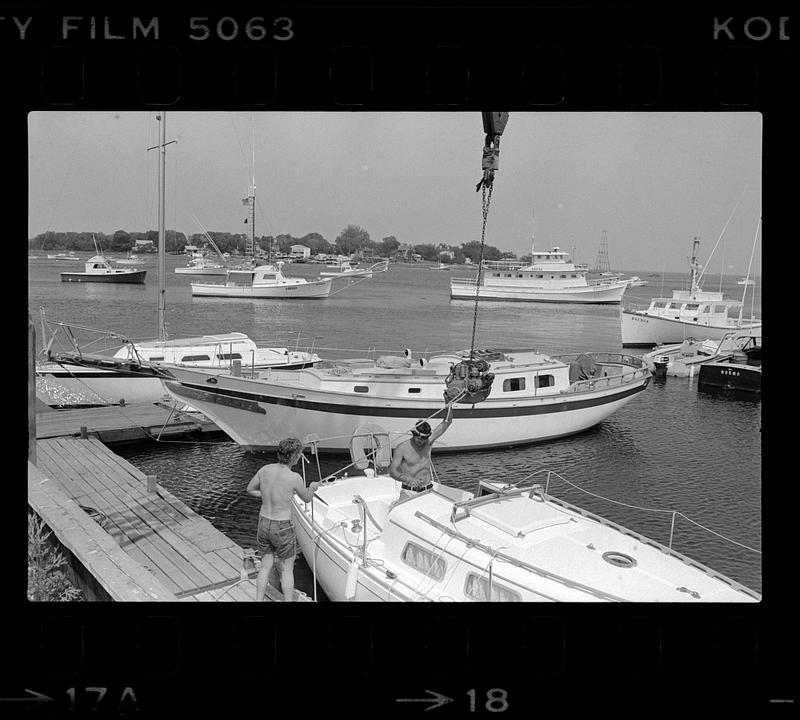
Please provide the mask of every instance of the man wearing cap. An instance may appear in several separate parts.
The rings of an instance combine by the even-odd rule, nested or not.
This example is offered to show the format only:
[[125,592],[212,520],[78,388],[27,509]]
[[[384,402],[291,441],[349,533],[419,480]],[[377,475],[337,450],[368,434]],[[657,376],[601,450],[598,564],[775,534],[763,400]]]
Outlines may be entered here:
[[400,500],[412,497],[418,493],[430,489],[432,485],[431,464],[431,448],[433,443],[445,432],[452,422],[452,405],[448,405],[444,419],[435,430],[431,430],[430,424],[423,420],[418,421],[411,433],[411,438],[397,446],[394,450],[389,470],[390,475],[401,482]]

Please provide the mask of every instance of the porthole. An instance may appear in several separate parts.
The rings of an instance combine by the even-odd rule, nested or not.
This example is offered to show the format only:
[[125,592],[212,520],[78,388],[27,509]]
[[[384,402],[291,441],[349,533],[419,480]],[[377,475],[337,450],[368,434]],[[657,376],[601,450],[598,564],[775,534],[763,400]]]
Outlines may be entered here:
[[601,556],[608,563],[621,568],[631,568],[637,566],[637,561],[633,558],[623,553],[616,551],[608,551]]

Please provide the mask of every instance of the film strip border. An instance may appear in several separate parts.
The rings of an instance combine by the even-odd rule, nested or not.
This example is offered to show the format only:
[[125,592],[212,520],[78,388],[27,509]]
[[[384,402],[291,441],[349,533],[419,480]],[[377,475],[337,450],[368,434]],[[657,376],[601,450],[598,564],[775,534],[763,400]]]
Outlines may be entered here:
[[73,109],[149,107],[198,108],[211,104],[231,109],[451,109],[484,107],[494,102],[518,109],[735,109],[784,104],[789,80],[791,16],[782,10],[664,9],[504,9],[498,13],[469,8],[350,9],[347,13],[336,9],[190,11],[181,14],[142,10],[132,14],[94,10],[43,14],[22,8],[0,14],[0,50],[6,58],[5,96],[30,106]]
[[[503,612],[503,618],[489,614],[469,617],[441,612],[413,618],[401,612],[377,622],[354,613],[332,620],[321,616],[293,620],[247,615],[210,621],[206,614],[146,615],[132,622],[75,615],[43,617],[24,648],[6,648],[28,658],[28,668],[38,679],[31,692],[45,694],[57,710],[98,701],[89,688],[110,690],[106,706],[127,702],[127,710],[152,710],[154,703],[146,694],[158,691],[160,709],[202,707],[239,700],[259,701],[258,682],[274,689],[308,687],[310,695],[297,699],[297,710],[314,702],[324,689],[370,708],[373,713],[424,690],[447,697],[465,717],[478,700],[488,711],[499,712],[504,698],[507,708],[525,712],[528,718],[551,703],[563,704],[571,692],[571,707],[592,696],[581,694],[605,688],[615,695],[617,708],[632,700],[653,702],[655,690],[665,704],[685,695],[687,678],[699,679],[706,700],[724,706],[723,697],[736,698],[742,710],[750,699],[762,708],[771,698],[752,679],[772,669],[756,623],[735,612],[714,618],[688,613],[664,621],[655,616],[611,614],[601,621],[596,617],[567,622],[557,614]],[[739,683],[749,683],[750,693],[733,692]],[[188,697],[182,683],[190,683],[194,689]],[[573,682],[578,677],[584,679],[579,693]],[[607,704],[599,695],[595,703]]]

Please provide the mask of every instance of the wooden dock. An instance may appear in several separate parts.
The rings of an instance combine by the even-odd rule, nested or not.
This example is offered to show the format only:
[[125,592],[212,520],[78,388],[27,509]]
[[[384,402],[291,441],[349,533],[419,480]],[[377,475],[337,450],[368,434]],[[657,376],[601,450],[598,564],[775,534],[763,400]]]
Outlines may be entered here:
[[36,439],[64,437],[92,436],[107,444],[139,441],[150,438],[154,439],[209,432],[219,432],[219,428],[199,413],[179,412],[164,406],[148,403],[80,409],[49,410],[36,412]]
[[[116,455],[95,438],[53,437],[37,441],[37,466],[29,465],[29,504],[38,513],[60,541],[88,570],[100,570],[98,580],[112,599],[227,601],[253,601],[255,597],[254,566],[245,572],[245,551],[176,497],[150,479],[133,465]],[[273,598],[280,597],[277,591],[269,594]],[[147,577],[153,582],[148,590]]]

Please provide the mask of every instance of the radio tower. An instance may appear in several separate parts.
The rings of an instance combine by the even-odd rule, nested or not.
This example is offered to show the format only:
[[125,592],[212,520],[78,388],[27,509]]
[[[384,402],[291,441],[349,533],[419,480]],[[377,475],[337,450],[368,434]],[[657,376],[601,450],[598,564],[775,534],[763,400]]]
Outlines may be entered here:
[[602,234],[600,248],[599,248],[594,270],[596,273],[609,272],[611,270],[608,256],[607,237],[606,230],[602,230]]

